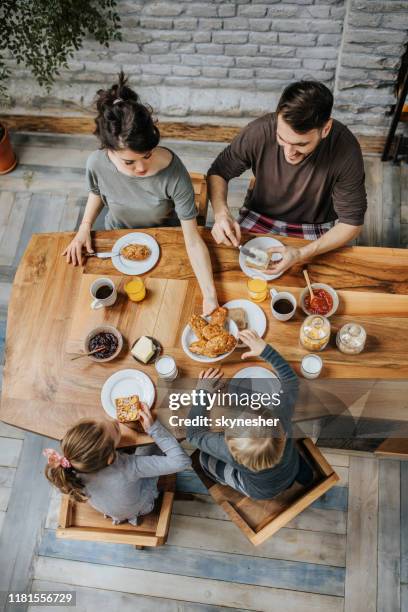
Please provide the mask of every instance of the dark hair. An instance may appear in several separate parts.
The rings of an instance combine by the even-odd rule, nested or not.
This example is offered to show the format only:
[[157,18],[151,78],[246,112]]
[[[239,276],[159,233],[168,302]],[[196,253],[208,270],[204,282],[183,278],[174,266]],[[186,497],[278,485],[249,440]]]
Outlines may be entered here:
[[321,129],[326,124],[330,117],[333,105],[333,96],[329,89],[321,83],[316,81],[298,81],[286,87],[281,96],[276,109],[276,115],[280,114],[282,118],[295,132],[304,133],[314,129]]
[[122,71],[118,74],[118,82],[106,90],[101,89],[97,92],[96,105],[98,114],[95,120],[96,128],[94,133],[99,139],[103,148],[117,150],[129,148],[133,151],[142,153],[150,151],[158,145],[160,138],[160,133],[152,117],[152,109],[148,106],[142,104],[137,93],[127,86],[127,79]]

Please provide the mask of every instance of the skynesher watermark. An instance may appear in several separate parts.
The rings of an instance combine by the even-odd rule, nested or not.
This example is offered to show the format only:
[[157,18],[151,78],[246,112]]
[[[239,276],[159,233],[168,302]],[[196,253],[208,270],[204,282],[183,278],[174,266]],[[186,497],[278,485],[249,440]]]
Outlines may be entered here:
[[185,392],[169,393],[169,408],[174,411],[186,406],[205,406],[206,411],[210,411],[214,406],[230,408],[235,407],[249,408],[253,410],[258,410],[262,408],[278,407],[281,402],[280,393],[259,393],[253,392],[249,393],[241,392],[237,393],[233,392],[226,392],[221,390],[214,392],[210,392],[204,389],[195,389]]

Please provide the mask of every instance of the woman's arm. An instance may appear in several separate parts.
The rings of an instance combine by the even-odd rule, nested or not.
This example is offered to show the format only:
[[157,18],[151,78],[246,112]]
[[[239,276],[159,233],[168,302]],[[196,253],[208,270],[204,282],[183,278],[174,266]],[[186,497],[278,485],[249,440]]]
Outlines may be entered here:
[[84,246],[89,254],[93,252],[91,241],[91,227],[103,207],[102,200],[100,196],[90,192],[88,198],[83,219],[80,225],[77,233],[74,238],[61,255],[66,256],[67,263],[71,263],[75,266],[83,263],[82,250]]
[[181,220],[181,225],[183,232],[187,253],[201,290],[203,297],[203,314],[206,315],[211,313],[218,306],[218,302],[216,292],[212,271],[211,262],[207,246],[198,231],[196,219],[190,219],[186,220]]

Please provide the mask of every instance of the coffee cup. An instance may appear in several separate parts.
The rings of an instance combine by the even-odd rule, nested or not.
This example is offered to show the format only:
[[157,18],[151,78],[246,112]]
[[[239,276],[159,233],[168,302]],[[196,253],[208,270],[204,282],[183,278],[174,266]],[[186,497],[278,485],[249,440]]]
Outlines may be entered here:
[[108,278],[99,278],[93,282],[90,288],[90,292],[93,299],[91,306],[92,309],[98,309],[110,306],[114,304],[117,298],[117,291],[114,283]]
[[273,315],[277,320],[282,321],[286,321],[290,319],[294,316],[296,309],[297,305],[297,301],[294,295],[289,292],[283,291],[279,292],[273,288],[270,290],[271,302],[271,310]]

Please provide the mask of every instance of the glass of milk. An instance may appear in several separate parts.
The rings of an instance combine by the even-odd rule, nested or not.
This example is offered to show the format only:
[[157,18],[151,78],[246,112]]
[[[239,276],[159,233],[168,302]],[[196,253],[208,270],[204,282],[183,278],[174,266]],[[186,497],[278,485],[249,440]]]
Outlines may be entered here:
[[159,377],[165,380],[171,381],[176,379],[178,375],[178,369],[174,358],[169,355],[161,355],[155,362],[155,367]]
[[312,379],[316,378],[320,375],[322,368],[323,364],[322,360],[318,355],[314,354],[310,354],[304,356],[301,363],[301,371],[303,376],[308,379]]

